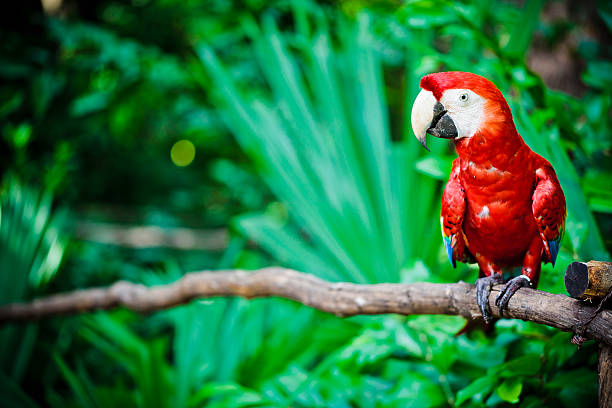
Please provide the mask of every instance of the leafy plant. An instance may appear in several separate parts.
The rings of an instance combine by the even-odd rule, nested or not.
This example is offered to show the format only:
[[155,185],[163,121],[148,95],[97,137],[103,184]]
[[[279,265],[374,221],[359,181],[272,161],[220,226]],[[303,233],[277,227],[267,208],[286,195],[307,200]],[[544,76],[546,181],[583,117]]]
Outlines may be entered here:
[[[0,303],[4,304],[25,300],[42,290],[56,274],[64,252],[65,242],[61,235],[60,229],[62,221],[61,214],[52,215],[50,195],[23,186],[13,178],[7,180],[0,194]],[[38,327],[35,323],[25,325],[6,325],[0,329],[0,343],[2,347],[0,354],[0,374],[3,378],[2,396],[16,405],[22,404],[31,406],[32,402],[16,387],[25,374],[38,334]]]
[[[270,98],[262,98],[259,93],[242,93],[208,46],[198,47],[198,54],[215,84],[226,122],[247,154],[256,164],[268,186],[287,208],[291,224],[282,211],[269,211],[266,215],[244,216],[237,220],[237,228],[252,237],[277,258],[299,269],[313,272],[329,279],[363,282],[399,281],[401,268],[413,257],[436,258],[439,247],[431,240],[424,241],[417,238],[437,229],[432,201],[439,186],[436,180],[420,176],[413,162],[417,159],[420,147],[410,139],[400,143],[391,143],[381,59],[375,49],[368,15],[364,14],[354,23],[344,23],[338,33],[341,46],[336,49],[324,23],[304,30],[313,32],[312,36],[297,35],[297,39],[291,42],[281,34],[271,18],[265,17],[262,32],[252,22],[248,25],[256,56],[271,89]],[[414,72],[406,79],[412,83],[418,82],[419,72]],[[406,105],[415,97],[412,87],[405,97]],[[421,169],[436,168],[436,163],[421,162]],[[409,135],[408,124],[405,120],[402,135]],[[445,146],[438,145],[434,151],[441,154]],[[420,191],[420,200],[414,200],[414,191]],[[295,44],[298,51],[292,53],[289,48]],[[308,240],[300,238],[302,233],[307,234]]]

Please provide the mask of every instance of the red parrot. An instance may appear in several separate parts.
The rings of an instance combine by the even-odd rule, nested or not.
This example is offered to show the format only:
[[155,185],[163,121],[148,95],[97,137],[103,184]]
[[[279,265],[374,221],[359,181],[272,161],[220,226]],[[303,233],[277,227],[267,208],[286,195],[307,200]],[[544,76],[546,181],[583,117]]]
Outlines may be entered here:
[[478,304],[486,324],[491,321],[491,312],[488,301],[492,285],[504,282],[502,269],[522,266],[521,274],[507,282],[495,301],[501,316],[510,298],[519,288],[527,286],[535,288],[538,282],[542,262],[550,262],[554,265],[564,232],[566,215],[565,197],[554,170],[549,162],[529,148],[517,132],[509,106],[502,94],[493,83],[481,76],[465,72],[440,72],[424,76],[420,83],[421,90],[414,103],[411,115],[412,126],[416,137],[426,149],[426,132],[438,138],[453,139],[458,157],[454,160],[450,176],[442,197],[441,222],[444,244],[450,263],[456,268],[456,261],[477,263],[480,271],[476,284]]

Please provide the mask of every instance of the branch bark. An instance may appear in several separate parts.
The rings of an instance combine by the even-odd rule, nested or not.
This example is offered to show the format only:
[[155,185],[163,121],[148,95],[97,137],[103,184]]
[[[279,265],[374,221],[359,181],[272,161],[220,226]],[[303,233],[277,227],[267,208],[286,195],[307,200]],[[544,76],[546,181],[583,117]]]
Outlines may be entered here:
[[599,345],[598,368],[599,401],[600,408],[612,408],[612,347],[602,344]]
[[[364,314],[437,314],[458,315],[468,318],[479,318],[480,314],[475,297],[475,287],[467,283],[441,284],[429,283],[364,285],[348,283],[330,283],[311,275],[284,268],[273,267],[255,271],[232,270],[212,272],[208,271],[190,273],[172,284],[149,287],[124,281],[120,281],[107,288],[87,289],[38,299],[28,303],[11,304],[0,307],[0,324],[103,309],[109,309],[122,306],[143,313],[173,307],[201,297],[238,296],[246,298],[271,297],[275,296],[293,300],[308,306],[343,317]],[[547,325],[568,332],[577,332],[592,317],[595,307],[587,303],[562,295],[557,295],[522,287],[511,299],[503,317],[525,320]],[[603,310],[595,316],[581,334],[585,337],[612,346],[612,310]],[[494,317],[500,317],[494,302],[497,292],[501,289],[501,285],[493,288],[490,298],[490,304]]]

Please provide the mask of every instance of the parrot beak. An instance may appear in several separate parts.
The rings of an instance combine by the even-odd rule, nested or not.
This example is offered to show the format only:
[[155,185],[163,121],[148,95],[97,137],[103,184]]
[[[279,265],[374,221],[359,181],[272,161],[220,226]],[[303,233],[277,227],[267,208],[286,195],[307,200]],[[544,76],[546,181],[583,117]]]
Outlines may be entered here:
[[457,137],[457,129],[452,119],[447,113],[442,104],[438,102],[431,92],[426,90],[421,90],[414,102],[411,114],[411,121],[413,130],[416,137],[424,148],[429,151],[426,142],[426,134],[428,133],[438,138],[453,139]]

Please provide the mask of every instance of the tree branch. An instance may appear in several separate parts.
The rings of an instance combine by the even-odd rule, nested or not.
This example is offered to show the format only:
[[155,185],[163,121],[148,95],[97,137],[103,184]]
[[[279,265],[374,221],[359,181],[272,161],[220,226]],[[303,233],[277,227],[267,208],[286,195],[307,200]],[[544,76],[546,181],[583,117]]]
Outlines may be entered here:
[[599,406],[604,408],[607,407],[612,407],[612,347],[602,344],[599,345],[598,368],[598,377],[599,399]]
[[87,221],[77,221],[75,231],[75,236],[83,240],[132,248],[145,248],[164,247],[185,250],[199,250],[220,251],[226,249],[228,244],[228,234],[226,228],[212,229],[168,228],[163,228],[156,226],[132,225],[131,226]]
[[[382,314],[393,313],[405,315],[420,314],[437,314],[458,315],[468,318],[478,318],[480,314],[475,298],[475,286],[463,282],[448,284],[425,283],[364,285],[348,283],[330,283],[314,276],[283,268],[273,267],[254,271],[233,270],[213,272],[208,271],[189,273],[174,283],[150,287],[123,281],[118,282],[107,288],[86,289],[39,299],[26,303],[11,304],[0,307],[0,323],[44,318],[57,315],[113,308],[121,306],[140,312],[150,312],[186,303],[195,298],[223,296],[238,296],[246,298],[269,297],[275,296],[290,299],[314,308],[343,317],[364,314]],[[511,299],[504,316],[544,324],[564,331],[575,332],[593,315],[594,307],[584,302],[562,295],[557,295],[522,287]],[[583,336],[612,346],[612,311],[602,310],[586,327]],[[494,288],[490,297],[490,304],[494,317],[500,317],[494,301],[501,285]]]

